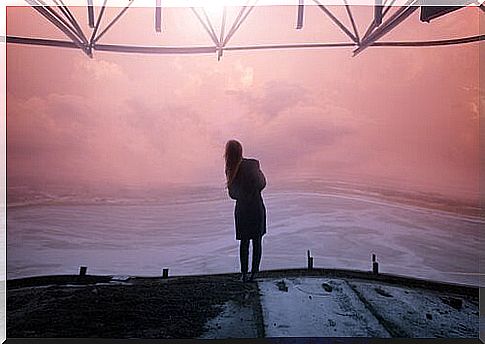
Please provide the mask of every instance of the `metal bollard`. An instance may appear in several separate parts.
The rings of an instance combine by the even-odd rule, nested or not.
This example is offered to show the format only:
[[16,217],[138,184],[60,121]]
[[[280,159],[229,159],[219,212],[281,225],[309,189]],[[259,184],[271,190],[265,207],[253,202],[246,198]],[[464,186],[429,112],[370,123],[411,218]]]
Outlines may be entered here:
[[378,272],[378,262],[373,262],[373,274],[376,274],[377,276]]
[[377,275],[378,273],[378,262],[376,260],[376,255],[374,254],[372,254],[372,270],[373,274]]
[[79,271],[79,275],[81,276],[85,276],[87,272],[87,267],[85,266],[81,266]]
[[313,257],[309,257],[308,260],[308,270],[313,270],[313,262],[314,258]]
[[168,268],[163,268],[162,273],[162,278],[168,278],[169,270]]
[[307,266],[308,270],[312,270],[313,268],[313,257],[311,257],[310,250],[308,250],[307,253]]

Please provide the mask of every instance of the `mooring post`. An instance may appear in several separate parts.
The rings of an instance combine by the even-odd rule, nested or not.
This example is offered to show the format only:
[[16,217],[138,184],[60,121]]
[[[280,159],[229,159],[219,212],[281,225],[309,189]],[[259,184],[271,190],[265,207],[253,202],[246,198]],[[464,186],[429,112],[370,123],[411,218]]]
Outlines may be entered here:
[[310,250],[307,250],[307,254],[308,266],[308,270],[312,270],[313,268],[313,258],[310,253]]
[[168,268],[163,268],[162,273],[162,278],[168,278],[169,270]]
[[87,272],[87,267],[85,266],[80,266],[79,275],[81,276],[85,276]]
[[372,254],[372,270],[373,274],[378,274],[378,262],[376,260],[376,255],[374,254]]

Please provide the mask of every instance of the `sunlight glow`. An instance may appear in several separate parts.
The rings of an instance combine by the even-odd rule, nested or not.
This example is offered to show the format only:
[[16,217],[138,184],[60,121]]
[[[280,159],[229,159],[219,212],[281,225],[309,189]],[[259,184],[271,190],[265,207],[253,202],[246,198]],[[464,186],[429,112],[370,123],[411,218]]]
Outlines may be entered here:
[[228,3],[228,1],[224,0],[206,0],[208,1],[203,1],[203,5],[202,6],[210,17],[215,19],[216,17],[218,18],[222,16],[222,13],[225,5],[226,7]]

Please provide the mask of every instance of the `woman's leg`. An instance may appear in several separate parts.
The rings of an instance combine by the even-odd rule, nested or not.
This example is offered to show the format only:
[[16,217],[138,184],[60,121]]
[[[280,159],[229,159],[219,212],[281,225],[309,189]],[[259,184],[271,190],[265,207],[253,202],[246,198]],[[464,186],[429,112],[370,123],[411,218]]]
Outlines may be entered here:
[[253,252],[252,259],[252,268],[251,272],[254,273],[259,272],[259,267],[261,259],[262,253],[262,237],[258,237],[260,238],[252,239]]
[[244,239],[240,240],[240,259],[241,271],[243,274],[247,274],[248,270],[248,265],[249,245],[249,239]]

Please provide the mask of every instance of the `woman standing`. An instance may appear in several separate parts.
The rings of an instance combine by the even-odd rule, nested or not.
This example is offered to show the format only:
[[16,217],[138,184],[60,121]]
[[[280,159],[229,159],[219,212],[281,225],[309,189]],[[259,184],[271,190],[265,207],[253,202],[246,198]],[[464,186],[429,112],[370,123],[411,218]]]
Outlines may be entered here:
[[231,140],[226,143],[225,152],[225,171],[229,196],[236,201],[234,214],[235,218],[236,236],[236,240],[240,240],[240,259],[242,278],[243,283],[247,281],[248,269],[249,243],[251,240],[253,249],[251,274],[248,280],[253,281],[256,273],[258,272],[262,253],[262,238],[266,231],[266,211],[262,197],[261,192],[266,185],[266,180],[264,175],[260,169],[259,161],[254,159],[243,158],[242,153],[242,146],[237,140]]

